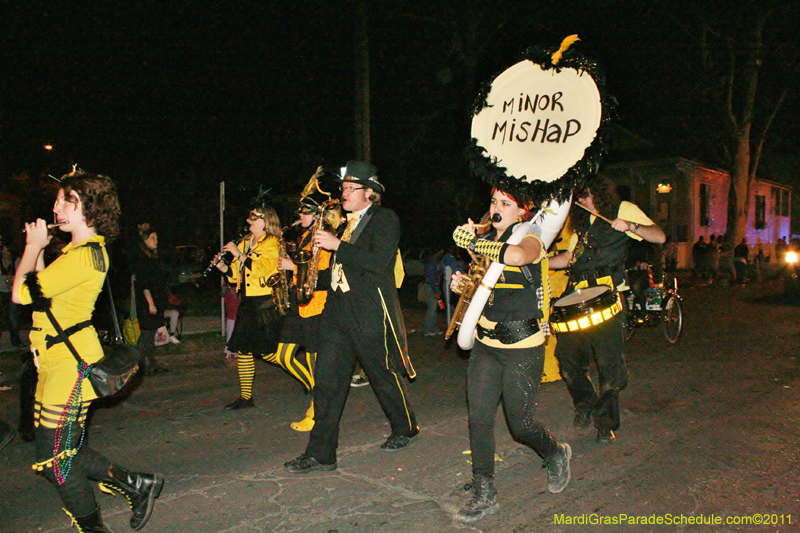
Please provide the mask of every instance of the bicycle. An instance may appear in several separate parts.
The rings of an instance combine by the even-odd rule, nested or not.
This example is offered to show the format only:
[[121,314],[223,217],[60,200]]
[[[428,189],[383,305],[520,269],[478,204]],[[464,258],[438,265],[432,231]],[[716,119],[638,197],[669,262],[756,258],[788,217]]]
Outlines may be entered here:
[[665,339],[672,344],[677,343],[681,335],[683,322],[682,299],[678,293],[678,280],[673,276],[669,282],[667,280],[660,286],[647,287],[644,291],[645,296],[644,311],[632,290],[628,290],[626,294],[621,294],[625,316],[623,323],[623,338],[627,341],[632,337],[636,329],[642,327],[652,327],[660,324]]

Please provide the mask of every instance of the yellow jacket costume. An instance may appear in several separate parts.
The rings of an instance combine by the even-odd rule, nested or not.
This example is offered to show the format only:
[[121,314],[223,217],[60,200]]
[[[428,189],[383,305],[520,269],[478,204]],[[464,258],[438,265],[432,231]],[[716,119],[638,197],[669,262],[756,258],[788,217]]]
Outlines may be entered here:
[[[97,297],[102,289],[107,274],[108,258],[104,236],[94,236],[73,247],[72,242],[62,249],[63,254],[35,276],[30,275],[20,287],[19,296],[21,305],[34,303],[34,310],[41,297],[50,299],[50,308],[54,316],[64,330],[80,324],[90,322]],[[36,352],[39,376],[36,394],[37,401],[45,404],[64,405],[78,377],[76,360],[64,343],[56,341],[57,333],[44,311],[34,311],[30,340]],[[103,357],[103,351],[94,327],[89,324],[70,336],[71,341],[82,358],[90,365]],[[83,381],[83,400],[88,401],[97,397],[87,379]]]
[[237,258],[231,263],[228,278],[230,282],[236,285],[236,290],[246,296],[263,296],[272,294],[272,289],[267,284],[268,278],[277,271],[279,252],[279,242],[277,237],[265,234],[250,248],[250,240],[246,239],[239,243],[237,247],[241,253],[248,257],[242,263]]

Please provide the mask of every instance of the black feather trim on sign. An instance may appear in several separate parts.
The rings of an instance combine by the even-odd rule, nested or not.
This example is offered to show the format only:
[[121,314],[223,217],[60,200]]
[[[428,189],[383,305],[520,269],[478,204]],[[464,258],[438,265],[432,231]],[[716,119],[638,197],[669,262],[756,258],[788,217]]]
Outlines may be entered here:
[[24,283],[28,287],[32,300],[32,307],[34,311],[43,312],[47,311],[50,307],[51,303],[50,299],[44,296],[38,277],[38,273],[34,271],[26,273]]
[[[606,78],[595,61],[585,57],[571,49],[565,51],[558,65],[552,65],[551,56],[560,48],[556,46],[549,49],[544,49],[537,47],[529,47],[523,54],[522,60],[528,60],[539,65],[546,70],[554,69],[559,72],[564,68],[572,68],[581,73],[586,73],[592,77],[599,91],[602,109],[601,121],[593,142],[586,148],[583,158],[574,165],[561,177],[551,182],[545,182],[540,180],[526,181],[527,176],[510,177],[507,173],[507,169],[498,164],[497,158],[488,156],[487,150],[478,144],[477,139],[472,138],[466,153],[472,171],[486,183],[511,194],[516,198],[530,205],[540,205],[552,199],[563,201],[568,198],[574,189],[588,186],[599,169],[607,149],[609,130],[608,126],[615,117],[616,99],[606,93]],[[490,83],[482,83],[473,107],[473,117],[487,106],[487,99],[492,87]],[[491,78],[496,79],[502,72]]]

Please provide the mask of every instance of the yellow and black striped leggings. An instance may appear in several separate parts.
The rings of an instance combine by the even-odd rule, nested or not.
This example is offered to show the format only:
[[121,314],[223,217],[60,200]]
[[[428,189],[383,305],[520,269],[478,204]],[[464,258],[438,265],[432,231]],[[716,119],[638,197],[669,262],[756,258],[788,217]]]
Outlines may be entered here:
[[[314,368],[316,360],[316,353],[305,352],[297,358],[298,345],[294,343],[279,343],[276,352],[262,357],[266,361],[281,367],[302,383],[309,392],[314,389]],[[239,376],[241,397],[245,399],[252,399],[252,389],[255,373],[255,363],[253,354],[239,354],[237,360],[237,368]]]

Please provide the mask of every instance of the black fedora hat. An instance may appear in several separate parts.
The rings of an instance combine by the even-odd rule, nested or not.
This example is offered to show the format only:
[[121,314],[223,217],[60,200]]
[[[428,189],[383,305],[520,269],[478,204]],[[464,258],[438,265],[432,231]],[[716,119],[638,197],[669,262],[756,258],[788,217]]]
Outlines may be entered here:
[[349,161],[346,166],[343,173],[342,182],[352,182],[360,184],[366,188],[370,188],[379,194],[383,194],[385,190],[383,185],[378,181],[377,172],[377,168],[372,164],[362,161]]

